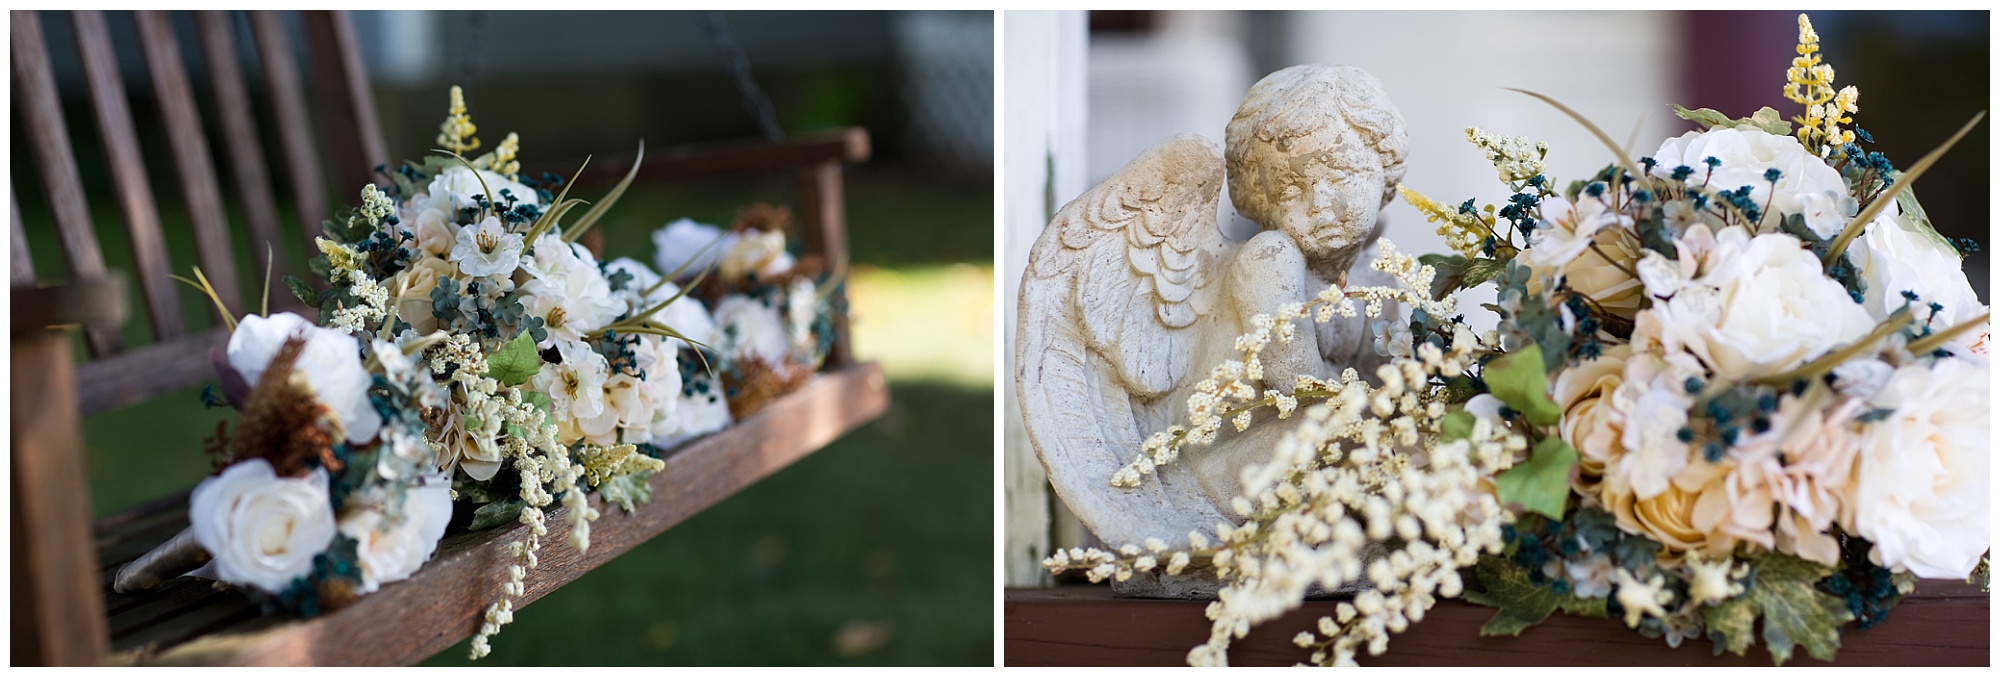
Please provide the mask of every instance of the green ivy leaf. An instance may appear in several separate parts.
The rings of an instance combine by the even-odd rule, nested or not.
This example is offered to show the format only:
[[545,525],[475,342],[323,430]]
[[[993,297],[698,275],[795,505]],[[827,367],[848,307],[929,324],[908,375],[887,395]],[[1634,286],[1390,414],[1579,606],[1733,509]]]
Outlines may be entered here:
[[1503,505],[1519,504],[1523,511],[1536,513],[1560,520],[1565,510],[1570,487],[1570,478],[1579,458],[1577,452],[1559,437],[1548,436],[1535,446],[1527,463],[1515,466],[1503,472],[1494,479],[1499,499]]
[[1439,426],[1440,442],[1450,442],[1469,437],[1472,433],[1476,418],[1473,414],[1461,409],[1447,414],[1440,422]]
[[313,290],[309,283],[293,275],[284,275],[283,283],[292,294],[308,307],[317,307],[319,303],[319,293]]
[[1464,283],[1465,287],[1474,287],[1496,279],[1506,273],[1508,258],[1476,258],[1469,261],[1463,271]]
[[1459,255],[1433,254],[1419,255],[1419,263],[1432,267],[1435,271],[1430,291],[1432,299],[1441,299],[1455,291],[1466,286],[1463,275],[1464,269],[1468,263],[1466,257]]
[[1782,136],[1791,134],[1791,123],[1785,120],[1780,113],[1769,107],[1762,108],[1748,118],[1731,118],[1713,109],[1705,108],[1691,110],[1674,104],[1675,114],[1683,119],[1702,125],[1706,129],[1721,127],[1747,127]]
[[487,503],[475,510],[473,519],[469,527],[469,531],[480,531],[516,521],[525,505],[520,499],[516,498]]
[[1733,119],[1713,109],[1705,108],[1691,110],[1676,104],[1672,106],[1677,116],[1685,120],[1701,125],[1706,129],[1713,128],[1717,126],[1733,124]]
[[1558,608],[1568,614],[1602,618],[1607,615],[1605,598],[1583,599],[1532,583],[1524,569],[1506,558],[1481,555],[1474,572],[1485,591],[1466,590],[1464,597],[1465,601],[1496,608],[1498,612],[1479,630],[1482,636],[1517,636],[1526,629],[1540,624]]
[[483,482],[460,476],[453,481],[452,490],[458,493],[456,500],[460,502],[471,503],[487,503],[504,500],[514,495],[492,486],[490,482]]
[[1530,344],[1488,364],[1482,374],[1491,392],[1509,407],[1523,414],[1531,424],[1538,426],[1552,426],[1560,420],[1561,410],[1549,396],[1543,356],[1539,345]]
[[526,382],[539,372],[542,363],[533,338],[528,333],[522,333],[499,350],[488,357],[488,371],[483,375],[494,379],[507,386],[515,386]]
[[648,480],[652,472],[635,472],[612,477],[595,488],[605,501],[616,503],[629,513],[634,509],[634,501],[641,503],[650,502],[651,492]]
[[[1961,258],[1965,255],[1947,238],[1938,233],[1922,207],[1914,193],[1914,187],[1906,187],[1897,195],[1896,204],[1904,218],[1900,221],[1910,223],[1917,234],[1951,251]],[[1901,172],[1897,172],[1896,179],[1901,180]]]
[[1844,601],[1817,589],[1814,584],[1831,573],[1831,569],[1803,559],[1771,552],[1755,561],[1751,584],[1744,594],[1703,611],[1712,640],[1728,650],[1743,655],[1751,641],[1752,620],[1762,617],[1763,637],[1776,665],[1781,665],[1791,659],[1794,647],[1803,647],[1814,658],[1831,663],[1839,646],[1839,628],[1854,619]]

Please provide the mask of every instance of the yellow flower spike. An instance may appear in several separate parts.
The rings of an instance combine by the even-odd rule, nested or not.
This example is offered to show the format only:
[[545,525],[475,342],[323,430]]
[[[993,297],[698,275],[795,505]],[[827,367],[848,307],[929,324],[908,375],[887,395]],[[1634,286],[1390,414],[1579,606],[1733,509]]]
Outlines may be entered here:
[[476,127],[471,121],[467,112],[461,87],[455,85],[450,88],[450,102],[449,115],[440,126],[440,133],[437,139],[438,146],[462,155],[480,147],[480,143],[476,136]]
[[1845,114],[1857,112],[1858,90],[1850,85],[1836,93],[1833,87],[1834,71],[1830,65],[1822,63],[1819,51],[1819,37],[1804,13],[1799,18],[1799,43],[1795,49],[1800,56],[1794,58],[1787,72],[1787,83],[1782,92],[1787,99],[1807,106],[1805,115],[1793,118],[1799,125],[1796,135],[1800,142],[1823,158],[1829,156],[1835,148],[1853,140],[1853,132],[1841,129],[1840,125],[1853,122]]
[[494,150],[491,162],[491,169],[511,179],[518,179],[519,164],[516,160],[519,148],[519,139],[516,133],[510,132]]

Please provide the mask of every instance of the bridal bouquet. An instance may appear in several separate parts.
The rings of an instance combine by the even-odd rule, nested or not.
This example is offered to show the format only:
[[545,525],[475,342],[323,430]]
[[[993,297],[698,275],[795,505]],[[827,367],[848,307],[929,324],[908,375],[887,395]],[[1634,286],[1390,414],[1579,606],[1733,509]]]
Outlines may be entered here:
[[[1695,637],[1741,655],[1759,636],[1779,664],[1799,649],[1831,661],[1844,625],[1880,622],[1919,578],[1984,578],[1989,541],[1989,318],[1959,262],[1976,244],[1939,237],[1908,187],[1979,119],[1905,170],[1862,146],[1874,140],[1853,124],[1858,90],[1835,87],[1808,19],[1800,17],[1800,43],[1784,91],[1805,113],[1788,121],[1768,107],[1747,118],[1676,108],[1699,127],[1634,160],[1578,116],[1619,158],[1597,174],[1562,185],[1543,171],[1544,144],[1467,130],[1512,193],[1504,205],[1443,204],[1403,187],[1401,196],[1429,216],[1454,251],[1411,259],[1384,242],[1374,266],[1398,279],[1394,287],[1330,289],[1313,302],[1284,308],[1237,342],[1245,358],[1220,365],[1189,403],[1189,423],[1158,434],[1114,483],[1128,483],[1263,408],[1306,419],[1274,448],[1271,463],[1247,469],[1235,508],[1245,521],[1190,535],[1194,550],[1171,553],[1160,542],[1057,553],[1045,563],[1051,570],[1082,569],[1094,580],[1209,564],[1226,585],[1210,610],[1212,638],[1189,655],[1192,664],[1224,663],[1230,640],[1300,604],[1308,586],[1361,581],[1370,586],[1295,640],[1319,664],[1352,664],[1358,650],[1376,653],[1443,596],[1498,607],[1482,634],[1517,635],[1556,611],[1607,618],[1674,646]],[[1351,369],[1339,382],[1301,382],[1291,397],[1250,387],[1264,346],[1289,339],[1293,319],[1353,316],[1361,299],[1391,361],[1366,382]],[[1498,329],[1478,336],[1464,325],[1452,292],[1488,283],[1498,288]],[[1411,309],[1399,318],[1385,302]]]
[[517,136],[510,134],[490,152],[467,159],[481,145],[456,86],[435,156],[387,172],[393,186],[364,186],[360,205],[327,222],[310,267],[325,278],[323,287],[289,276],[283,282],[304,304],[319,309],[317,321],[291,313],[243,316],[216,362],[221,391],[204,390],[204,400],[242,412],[233,427],[223,424],[209,443],[220,471],[192,491],[189,532],[131,570],[144,573],[169,552],[205,551],[210,563],[200,574],[241,587],[271,610],[313,616],[412,575],[430,558],[448,528],[480,530],[511,523],[527,525],[523,538],[510,543],[509,576],[471,645],[474,659],[490,651],[489,638],[508,622],[559,505],[572,547],[589,548],[592,493],[627,510],[650,499],[649,476],[663,467],[662,450],[727,426],[759,405],[804,383],[826,351],[828,307],[814,291],[816,266],[795,266],[783,240],[784,211],[761,208],[730,234],[679,223],[656,236],[663,273],[628,257],[603,263],[579,241],[633,180],[638,165],[606,197],[582,212],[559,176],[525,177],[519,171]]

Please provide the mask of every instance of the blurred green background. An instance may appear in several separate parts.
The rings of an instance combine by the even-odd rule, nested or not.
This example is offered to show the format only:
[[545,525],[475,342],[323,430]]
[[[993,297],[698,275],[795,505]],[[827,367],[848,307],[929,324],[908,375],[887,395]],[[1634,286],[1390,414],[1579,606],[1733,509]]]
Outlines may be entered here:
[[[993,306],[990,13],[725,13],[722,41],[693,13],[357,13],[354,21],[369,64],[391,156],[412,159],[425,151],[444,112],[448,84],[465,84],[473,118],[489,148],[510,130],[522,135],[524,174],[569,173],[583,156],[627,154],[642,136],[650,148],[760,136],[718,54],[724,39],[742,49],[786,136],[851,125],[866,126],[874,139],[874,159],[847,172],[852,332],[856,357],[880,362],[890,379],[891,406],[884,416],[520,611],[480,665],[992,665]],[[100,516],[189,488],[209,470],[201,443],[232,411],[203,409],[194,388],[84,421],[92,504]],[[785,203],[791,190],[785,177],[750,176],[634,186],[601,223],[607,257],[653,258],[649,232],[680,216],[726,226],[738,209],[756,201]],[[108,265],[131,270],[131,259],[86,98],[65,88],[65,111]],[[133,102],[176,272],[196,263],[164,139],[144,131],[157,124],[147,90],[134,86]],[[45,197],[25,147],[13,150],[13,190],[41,282],[67,279]],[[439,37],[421,69],[379,58],[412,24]],[[255,299],[259,278],[240,214],[231,214],[246,297]],[[206,298],[184,288],[179,299],[190,330],[211,326]],[[50,12],[43,19],[60,76],[64,70],[66,19]],[[978,39],[957,62],[924,52],[954,33]],[[148,343],[145,312],[134,287],[127,345]],[[425,664],[467,665],[464,642]],[[133,29],[129,13],[107,13],[115,37]],[[303,256],[290,221],[281,250]],[[335,204],[351,203],[355,187],[336,186]],[[580,185],[573,196],[595,197],[607,187]],[[981,92],[936,101],[938,90]],[[968,119],[983,133],[950,130]]]

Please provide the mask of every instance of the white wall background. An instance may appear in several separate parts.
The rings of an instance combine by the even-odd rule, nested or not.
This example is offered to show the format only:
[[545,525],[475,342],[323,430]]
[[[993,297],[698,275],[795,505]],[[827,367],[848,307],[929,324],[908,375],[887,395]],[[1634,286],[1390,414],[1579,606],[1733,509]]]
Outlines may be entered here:
[[[1490,165],[1463,137],[1467,126],[1549,142],[1548,172],[1561,183],[1588,175],[1611,161],[1608,149],[1558,110],[1503,86],[1532,90],[1558,99],[1591,119],[1622,143],[1642,120],[1634,156],[1649,154],[1677,125],[1671,111],[1678,63],[1678,27],[1670,14],[1653,12],[1302,12],[1251,23],[1237,11],[1167,15],[1152,33],[1091,41],[1087,60],[1050,56],[1056,42],[1082,39],[1082,15],[1008,12],[1006,16],[1006,222],[1007,392],[1007,584],[1036,584],[1035,562],[1048,547],[1077,544],[1075,524],[1036,506],[1050,504],[1044,476],[1022,438],[1011,378],[1015,299],[1026,253],[1053,208],[1079,194],[1157,140],[1183,130],[1221,141],[1226,123],[1248,87],[1264,75],[1253,66],[1252,48],[1276,56],[1281,65],[1318,62],[1357,65],[1379,78],[1409,126],[1411,149],[1404,184],[1442,201],[1496,202],[1506,196]],[[1082,94],[1072,73],[1088,73],[1088,182],[1047,181],[1048,151],[1054,149],[1058,178],[1078,161],[1073,138],[1058,134],[1062,143],[1050,143],[1052,108],[1066,110],[1065,98]],[[1415,210],[1398,200],[1383,211],[1390,222],[1386,236],[1408,253],[1444,251],[1443,241]],[[1472,322],[1495,319],[1476,305],[1492,297],[1462,299]],[[1052,205],[1023,191],[1054,190]],[[1274,26],[1275,35],[1252,30],[1251,26]],[[1224,224],[1234,215],[1225,199]]]
[[1003,260],[1005,272],[999,303],[1005,310],[1005,363],[1009,366],[1002,377],[1004,410],[1003,439],[1006,537],[1005,580],[1009,586],[1036,585],[1048,582],[1038,563],[1050,551],[1053,504],[1043,469],[1028,444],[1020,417],[1012,369],[1017,317],[1017,296],[1029,249],[1057,207],[1084,190],[1085,145],[1086,15],[1080,11],[1011,11],[1004,14],[1004,196]]

